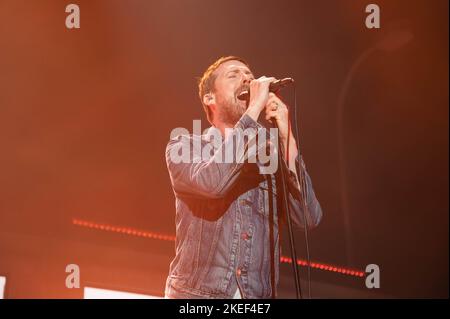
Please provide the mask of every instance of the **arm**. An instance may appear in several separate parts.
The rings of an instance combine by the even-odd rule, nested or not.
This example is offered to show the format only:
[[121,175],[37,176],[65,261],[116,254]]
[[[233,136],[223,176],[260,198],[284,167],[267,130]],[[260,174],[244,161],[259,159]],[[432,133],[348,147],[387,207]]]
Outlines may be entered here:
[[304,161],[297,154],[295,160],[300,166],[300,170],[302,170],[305,179],[306,197],[306,206],[307,210],[305,215],[303,210],[302,199],[299,183],[295,169],[288,169],[287,165],[284,161],[282,164],[287,181],[289,198],[288,196],[289,209],[293,223],[297,226],[303,228],[305,224],[304,217],[306,217],[308,228],[314,228],[320,223],[323,214],[322,209],[313,189],[311,178],[307,172],[305,166]]
[[[266,108],[266,119],[272,121],[276,121],[278,128],[279,136],[281,144],[280,148],[283,160],[281,165],[288,183],[289,196],[288,201],[293,223],[302,228],[305,224],[304,217],[306,217],[308,228],[312,228],[318,225],[322,217],[322,210],[313,190],[311,179],[306,171],[305,165],[302,158],[298,155],[298,149],[289,124],[288,109],[281,99],[274,94],[270,92]],[[297,175],[296,165],[300,169],[298,173],[304,176],[306,196],[306,214],[304,214],[303,209],[301,191],[301,187],[299,183],[300,179]],[[273,109],[274,104],[279,106]]]
[[[195,138],[201,139],[199,136],[192,137],[184,135],[178,136],[170,141],[166,149],[166,160],[173,188],[176,193],[205,198],[223,198],[234,185],[240,175],[242,166],[249,155],[248,149],[248,145],[254,142],[255,134],[251,134],[253,129],[255,133],[257,129],[257,124],[249,115],[244,114],[234,127],[232,134],[227,135],[221,144],[208,159],[202,158],[202,143],[194,143]],[[176,161],[174,155],[184,148],[190,150],[190,156],[188,161]],[[225,151],[231,149],[237,158],[227,164],[225,160]],[[241,145],[242,142],[244,152],[236,152],[237,145]]]
[[[255,154],[248,154],[248,145],[254,145],[257,134],[257,121],[260,113],[266,104],[269,94],[269,84],[275,80],[273,77],[269,78],[263,76],[257,80],[253,80],[250,84],[250,99],[248,108],[244,114],[234,127],[234,134],[227,135],[221,145],[215,152],[212,157],[207,160],[202,159],[202,150],[195,148],[199,143],[193,143],[193,139],[183,136],[178,140],[169,142],[166,152],[166,160],[171,179],[172,185],[176,193],[180,193],[209,198],[223,198],[234,185],[241,172],[245,160]],[[191,149],[191,161],[186,162],[177,162],[173,161],[173,153],[184,147]],[[233,153],[237,158],[229,164],[219,160],[230,147],[233,149]],[[244,152],[236,152],[233,135],[235,136],[236,144],[244,145]],[[249,139],[244,140],[246,129],[254,130]]]

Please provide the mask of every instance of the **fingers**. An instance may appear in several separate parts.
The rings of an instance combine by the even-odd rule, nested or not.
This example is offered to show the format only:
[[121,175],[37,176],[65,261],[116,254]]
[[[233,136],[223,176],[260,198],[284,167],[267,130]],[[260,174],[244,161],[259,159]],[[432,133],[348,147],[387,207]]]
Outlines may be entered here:
[[269,95],[269,89],[270,83],[276,80],[274,77],[269,77],[263,76],[259,78],[250,82],[250,92],[249,109],[253,109],[257,111],[255,111],[255,115],[260,112],[266,106]]
[[261,77],[255,80],[252,81],[268,82],[270,83],[276,80],[276,78],[275,77],[271,77],[261,76]]
[[270,92],[269,95],[268,102],[267,100],[267,105],[274,104],[278,105],[278,106],[283,108],[287,108],[287,107],[281,99],[274,93]]
[[278,111],[270,110],[266,110],[265,117],[265,119],[271,123],[272,123],[272,119],[273,119],[277,120],[280,116],[279,112]]
[[286,104],[284,104],[282,100],[277,97],[277,96],[274,95],[268,98],[265,108],[266,110],[267,111],[287,112],[287,108]]
[[288,109],[287,107],[280,98],[273,93],[269,93],[269,97],[266,104],[265,109],[265,119],[271,123],[273,123],[273,120],[278,121],[287,118],[288,114]]
[[261,76],[260,78],[252,80],[251,83],[253,82],[258,83],[260,84],[269,86],[271,82],[273,82],[277,79],[273,77],[271,77]]
[[270,77],[262,76],[260,78],[252,80],[250,83],[250,88],[254,90],[259,89],[268,91],[268,89],[270,85],[270,83],[275,81],[276,80],[274,77]]

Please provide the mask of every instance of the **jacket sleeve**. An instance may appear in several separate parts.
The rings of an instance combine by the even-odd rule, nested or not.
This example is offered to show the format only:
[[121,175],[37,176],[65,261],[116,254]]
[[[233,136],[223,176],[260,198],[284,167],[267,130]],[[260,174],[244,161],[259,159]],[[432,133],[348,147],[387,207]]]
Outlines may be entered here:
[[[242,170],[243,165],[249,155],[249,145],[255,142],[257,129],[258,127],[256,122],[245,113],[234,127],[232,133],[226,136],[220,146],[214,152],[210,157],[202,156],[204,152],[201,141],[195,139],[202,139],[198,136],[194,136],[180,135],[175,138],[170,140],[166,149],[166,161],[173,189],[175,193],[204,198],[223,198],[236,182]],[[189,158],[183,161],[175,160],[177,152],[184,149],[189,151]],[[235,156],[235,160],[231,161],[224,160],[226,155],[231,150]],[[241,148],[244,152],[236,152],[237,147]]]
[[284,161],[282,165],[287,179],[289,193],[288,200],[289,208],[291,219],[294,225],[300,228],[304,228],[306,218],[308,228],[314,228],[319,224],[322,218],[323,214],[321,206],[314,192],[311,179],[306,170],[305,164],[301,156],[296,156],[296,164],[303,173],[305,185],[306,197],[306,212],[303,211],[302,196],[301,191],[302,187],[299,187],[299,183],[295,174],[289,169]]

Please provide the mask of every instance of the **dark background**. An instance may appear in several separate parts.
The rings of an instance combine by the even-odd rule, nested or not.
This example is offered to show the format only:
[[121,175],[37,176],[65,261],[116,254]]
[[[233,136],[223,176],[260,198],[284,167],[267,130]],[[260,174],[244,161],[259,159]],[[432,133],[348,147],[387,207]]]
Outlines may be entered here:
[[[370,263],[380,265],[382,287],[376,291],[365,288],[364,279],[313,269],[313,296],[318,298],[389,297],[448,297],[448,1],[375,1],[381,7],[381,29],[365,28],[365,8],[371,1],[351,0],[329,1],[212,1],[76,0],[81,10],[81,29],[68,30],[65,26],[67,1],[47,1],[0,0],[0,274],[7,277],[6,298],[81,298],[83,289],[66,289],[65,265],[72,263],[80,265],[82,285],[86,285],[162,295],[170,261],[174,253],[174,243],[83,228],[72,224],[72,218],[174,235],[174,201],[163,154],[171,130],[176,127],[192,128],[192,119],[202,119],[202,129],[208,125],[197,95],[196,79],[212,61],[223,55],[238,55],[248,60],[255,75],[291,76],[295,78],[299,100],[301,147],[318,198],[324,210],[323,222],[310,235],[312,260],[363,270]],[[343,106],[344,147],[351,245],[346,244],[337,140],[338,98],[345,80],[358,57],[395,30],[405,30],[413,36],[408,43],[393,51],[376,50],[365,59],[354,72]],[[283,264],[281,271],[280,296],[292,298],[294,294],[291,267]],[[304,236],[299,232],[296,237],[299,254],[304,259]]]

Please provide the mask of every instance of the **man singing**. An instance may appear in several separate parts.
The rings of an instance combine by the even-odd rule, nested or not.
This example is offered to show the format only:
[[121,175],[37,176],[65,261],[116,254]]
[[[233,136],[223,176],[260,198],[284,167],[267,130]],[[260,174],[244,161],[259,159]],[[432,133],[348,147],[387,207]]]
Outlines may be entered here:
[[[285,218],[279,174],[263,174],[260,161],[250,161],[251,138],[246,138],[242,132],[255,132],[266,127],[261,123],[265,120],[277,126],[280,144],[278,148],[283,159],[277,168],[285,173],[290,215],[294,225],[303,228],[305,221],[309,228],[318,225],[322,217],[322,209],[314,193],[309,175],[304,170],[307,211],[303,212],[302,198],[295,165],[305,170],[303,161],[298,154],[297,145],[290,128],[287,107],[279,97],[269,91],[269,86],[276,78],[262,76],[256,80],[247,63],[241,58],[230,56],[220,58],[206,70],[199,82],[199,95],[208,119],[212,126],[202,135],[179,135],[169,141],[166,152],[166,160],[176,201],[176,255],[170,266],[165,292],[166,298],[275,298],[279,275],[280,242],[279,237],[279,226]],[[227,149],[235,150],[240,141],[245,144],[244,152],[233,161],[222,160]],[[191,151],[189,160],[179,161],[174,160],[173,153],[181,149],[187,149]],[[237,98],[246,89],[250,94],[246,101]],[[217,135],[223,138],[219,141],[210,137]]]

